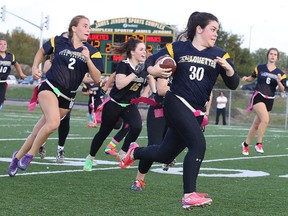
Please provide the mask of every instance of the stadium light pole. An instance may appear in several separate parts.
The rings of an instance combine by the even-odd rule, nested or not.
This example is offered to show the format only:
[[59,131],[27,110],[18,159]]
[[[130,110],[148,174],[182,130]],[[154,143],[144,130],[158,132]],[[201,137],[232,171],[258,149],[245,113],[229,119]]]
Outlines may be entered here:
[[[40,29],[40,39],[39,48],[41,48],[43,44],[43,31],[45,26],[47,30],[49,29],[49,25],[50,17],[48,16],[45,17],[45,21],[43,23],[43,11],[41,14],[41,21],[40,25],[37,25],[27,20],[26,19],[19,16],[9,11],[7,11],[6,6],[2,6],[4,7],[1,7],[1,15],[2,21],[5,21],[5,17],[6,13],[7,13],[16,17]],[[40,63],[39,68],[42,67]]]
[[2,6],[4,7],[1,7],[1,19],[4,23],[5,20],[6,14],[6,6]]
[[[40,35],[39,44],[39,48],[41,48],[43,44],[43,31],[45,26],[47,30],[49,29],[49,25],[50,19],[49,15],[45,17],[45,21],[43,23],[43,11],[41,14],[41,21],[40,25],[37,25],[24,18],[21,17],[9,11],[7,11],[6,6],[2,6],[4,7],[1,7],[1,18],[3,22],[5,21],[6,13],[10,14],[32,25],[40,29]],[[42,64],[40,64],[39,67],[40,70],[42,68]]]
[[265,22],[266,22],[266,20],[262,20],[262,21],[255,24],[251,26],[250,25],[249,39],[249,53],[251,53],[251,46],[252,32],[253,28],[260,24],[260,23]]

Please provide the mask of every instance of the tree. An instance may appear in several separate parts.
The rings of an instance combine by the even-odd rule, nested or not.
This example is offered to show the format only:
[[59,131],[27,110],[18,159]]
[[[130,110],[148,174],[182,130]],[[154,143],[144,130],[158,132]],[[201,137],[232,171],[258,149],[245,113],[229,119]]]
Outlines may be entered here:
[[9,52],[12,52],[16,57],[18,62],[24,64],[32,65],[33,64],[33,60],[36,53],[39,48],[39,40],[25,33],[22,29],[18,27],[19,28],[14,29],[11,34],[11,36],[8,32],[5,37],[9,46]]
[[[37,39],[25,33],[21,28],[17,27],[16,29],[12,30],[12,33],[7,32],[6,34],[0,32],[1,38],[3,38],[7,41],[8,47],[8,51],[14,54],[16,57],[17,62],[21,65],[23,72],[27,75],[31,74],[31,67],[33,63],[34,57],[36,53],[39,48],[39,39]],[[17,76],[15,77],[19,77],[14,67],[12,67],[11,74]]]
[[[250,73],[253,69],[255,63],[248,49],[243,49],[240,47],[243,41],[242,37],[236,34],[229,33],[224,31],[220,25],[220,28],[218,34],[218,38],[216,44],[216,46],[220,47],[225,50],[229,54],[232,61],[235,67],[235,69],[238,73],[240,77],[246,75],[248,71]],[[216,83],[216,86],[219,88],[224,87],[225,85],[222,79],[219,78]]]

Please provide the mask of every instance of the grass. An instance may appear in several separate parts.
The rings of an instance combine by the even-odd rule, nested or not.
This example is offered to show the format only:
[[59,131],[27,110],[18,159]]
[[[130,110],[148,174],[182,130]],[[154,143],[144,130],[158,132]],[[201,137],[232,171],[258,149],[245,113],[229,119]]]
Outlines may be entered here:
[[[155,216],[178,215],[254,216],[284,216],[288,213],[287,198],[288,189],[287,184],[288,173],[287,166],[288,149],[287,136],[287,130],[270,127],[265,134],[264,145],[265,155],[257,155],[251,147],[251,154],[247,157],[241,155],[240,144],[248,133],[248,127],[236,126],[216,126],[211,124],[206,127],[205,133],[207,144],[207,149],[198,180],[198,192],[208,192],[213,200],[212,206],[204,208],[195,208],[191,212],[183,210],[181,206],[182,188],[182,162],[186,152],[181,153],[177,158],[177,165],[166,172],[160,174],[161,164],[155,163],[145,180],[147,186],[143,192],[130,191],[130,187],[136,175],[137,170],[136,166],[123,170],[119,169],[116,161],[111,157],[104,154],[104,148],[116,131],[108,138],[96,156],[99,165],[93,167],[93,172],[82,172],[84,159],[89,152],[90,142],[98,129],[86,128],[87,118],[85,111],[73,110],[71,116],[71,128],[65,148],[66,154],[65,164],[56,164],[55,160],[57,141],[57,133],[53,134],[47,142],[47,156],[43,161],[37,156],[26,172],[19,171],[16,177],[12,178],[7,176],[7,169],[13,152],[21,147],[40,115],[39,108],[32,112],[26,111],[26,107],[18,107],[6,105],[0,114],[0,188],[1,194],[0,215],[46,215],[76,216],[95,215],[112,216],[149,215]],[[144,147],[147,143],[145,122],[143,122],[143,131],[138,139],[139,144]]]

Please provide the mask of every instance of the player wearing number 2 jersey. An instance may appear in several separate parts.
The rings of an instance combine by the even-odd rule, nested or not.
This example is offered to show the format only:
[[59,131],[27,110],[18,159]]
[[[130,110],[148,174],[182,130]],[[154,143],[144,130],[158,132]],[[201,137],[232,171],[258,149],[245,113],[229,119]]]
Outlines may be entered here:
[[89,72],[93,80],[98,83],[100,79],[103,66],[101,55],[99,51],[86,42],[90,31],[90,21],[84,16],[80,15],[73,18],[70,23],[68,31],[68,38],[60,36],[56,36],[48,41],[38,51],[35,56],[32,68],[32,72],[34,79],[38,79],[42,76],[42,72],[38,69],[41,62],[45,55],[49,55],[54,53],[54,59],[51,67],[46,74],[47,79],[39,86],[38,93],[38,101],[43,114],[39,121],[35,125],[32,132],[28,137],[20,150],[14,153],[8,172],[10,176],[15,176],[17,169],[26,170],[39,148],[55,130],[59,127],[60,121],[72,108],[76,91],[83,79],[86,73]]
[[214,46],[217,39],[219,28],[219,23],[217,18],[213,14],[202,12],[193,12],[189,19],[186,30],[187,41],[177,41],[169,45],[147,59],[146,63],[148,72],[155,76],[165,77],[170,76],[169,69],[162,69],[158,63],[154,64],[156,59],[166,54],[174,58],[177,64],[177,68],[173,75],[173,80],[171,84],[170,89],[166,94],[164,102],[164,111],[168,126],[164,139],[160,145],[151,145],[144,148],[138,147],[138,143],[132,143],[125,157],[123,157],[120,167],[124,168],[133,164],[135,159],[142,159],[164,163],[169,163],[181,153],[184,149],[188,149],[183,162],[183,185],[184,195],[182,199],[182,205],[184,209],[189,209],[195,206],[200,206],[209,205],[213,199],[205,197],[207,194],[200,194],[196,192],[196,182],[201,164],[204,158],[206,147],[206,141],[202,130],[200,126],[205,112],[206,105],[209,100],[211,92],[219,74],[229,89],[236,89],[239,83],[239,77],[235,70],[228,53],[218,47]]

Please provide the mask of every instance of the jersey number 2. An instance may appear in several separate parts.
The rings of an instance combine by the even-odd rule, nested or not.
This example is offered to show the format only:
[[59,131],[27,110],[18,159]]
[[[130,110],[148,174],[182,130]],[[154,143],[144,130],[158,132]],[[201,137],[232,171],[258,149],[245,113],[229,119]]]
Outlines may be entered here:
[[74,66],[76,62],[76,59],[75,58],[71,58],[69,59],[70,63],[68,64],[68,68],[72,70],[74,70]]

